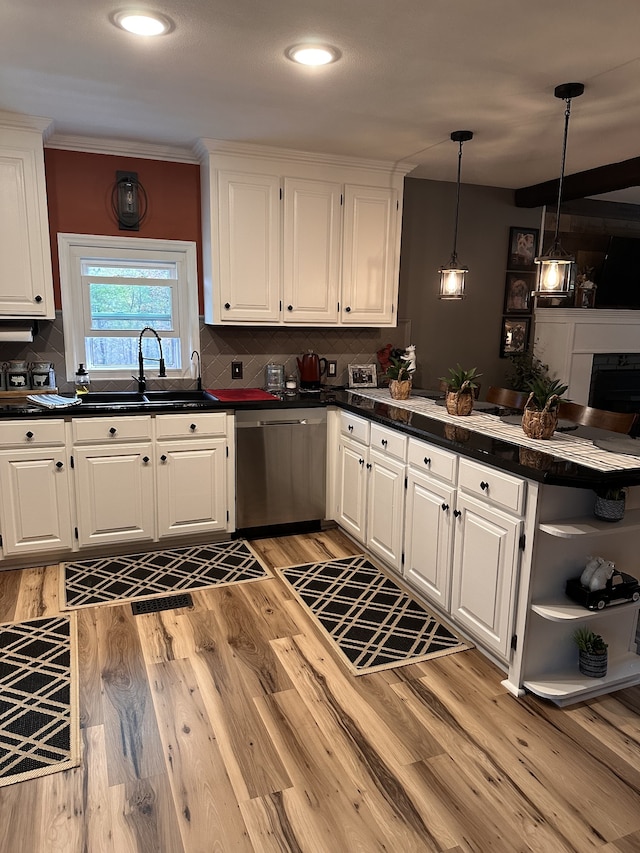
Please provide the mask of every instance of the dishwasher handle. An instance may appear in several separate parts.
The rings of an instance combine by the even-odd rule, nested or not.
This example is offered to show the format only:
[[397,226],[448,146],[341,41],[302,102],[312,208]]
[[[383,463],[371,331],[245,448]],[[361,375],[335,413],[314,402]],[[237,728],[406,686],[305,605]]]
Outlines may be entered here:
[[290,420],[266,421],[258,421],[256,425],[263,427],[270,426],[293,425],[301,425],[309,423],[306,419],[292,419]]

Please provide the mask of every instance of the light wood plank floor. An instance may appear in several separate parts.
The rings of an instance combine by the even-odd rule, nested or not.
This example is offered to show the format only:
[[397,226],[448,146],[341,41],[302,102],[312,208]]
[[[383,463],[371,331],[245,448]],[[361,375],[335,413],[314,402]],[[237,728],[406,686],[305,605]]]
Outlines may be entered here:
[[[640,852],[640,688],[634,688],[563,710],[528,697],[518,701],[500,687],[501,673],[474,649],[420,664],[356,678],[348,673],[283,583],[274,579],[194,593],[194,608],[133,617],[130,605],[79,610],[83,760],[79,769],[0,789],[0,853],[225,853],[421,851],[628,853]],[[58,612],[57,566],[0,573],[0,621],[12,621]],[[282,566],[357,553],[353,545],[336,530],[252,543],[268,566]]]

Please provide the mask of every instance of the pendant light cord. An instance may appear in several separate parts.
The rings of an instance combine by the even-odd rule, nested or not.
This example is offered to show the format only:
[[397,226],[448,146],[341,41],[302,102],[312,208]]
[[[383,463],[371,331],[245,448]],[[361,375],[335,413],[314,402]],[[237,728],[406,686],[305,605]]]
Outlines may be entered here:
[[559,236],[560,218],[560,214],[565,168],[568,133],[571,105],[571,98],[565,98],[566,107],[565,112],[564,136],[563,143],[561,167],[559,183],[556,216],[555,230],[553,247],[557,249]]
[[461,177],[461,171],[462,153],[463,141],[459,141],[459,147],[457,177],[456,204],[455,214],[454,233],[452,257],[452,264],[457,264],[457,253],[456,249],[457,245],[458,223],[459,211],[460,189]]

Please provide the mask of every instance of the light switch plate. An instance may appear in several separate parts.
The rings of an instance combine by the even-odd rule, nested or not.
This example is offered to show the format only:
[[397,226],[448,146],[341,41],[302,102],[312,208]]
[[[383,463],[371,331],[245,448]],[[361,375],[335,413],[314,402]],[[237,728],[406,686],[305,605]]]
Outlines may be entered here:
[[335,378],[337,375],[337,360],[327,360],[327,374],[326,372],[327,377],[331,377]]
[[243,379],[243,362],[239,361],[235,361],[231,363],[231,379]]

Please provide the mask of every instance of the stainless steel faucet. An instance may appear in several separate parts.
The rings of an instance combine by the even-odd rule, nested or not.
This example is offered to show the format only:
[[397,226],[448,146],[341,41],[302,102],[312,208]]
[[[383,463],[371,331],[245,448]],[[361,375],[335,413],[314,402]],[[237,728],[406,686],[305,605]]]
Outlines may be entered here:
[[[146,378],[144,374],[144,360],[159,361],[159,378],[166,378],[166,372],[160,336],[152,327],[148,326],[142,329],[139,336],[138,347],[138,363],[139,369],[138,376],[132,376],[138,382],[138,393],[143,394],[146,389]],[[155,337],[158,343],[159,351],[159,359],[155,359],[143,356],[142,349],[142,339],[146,331],[151,332]]]

